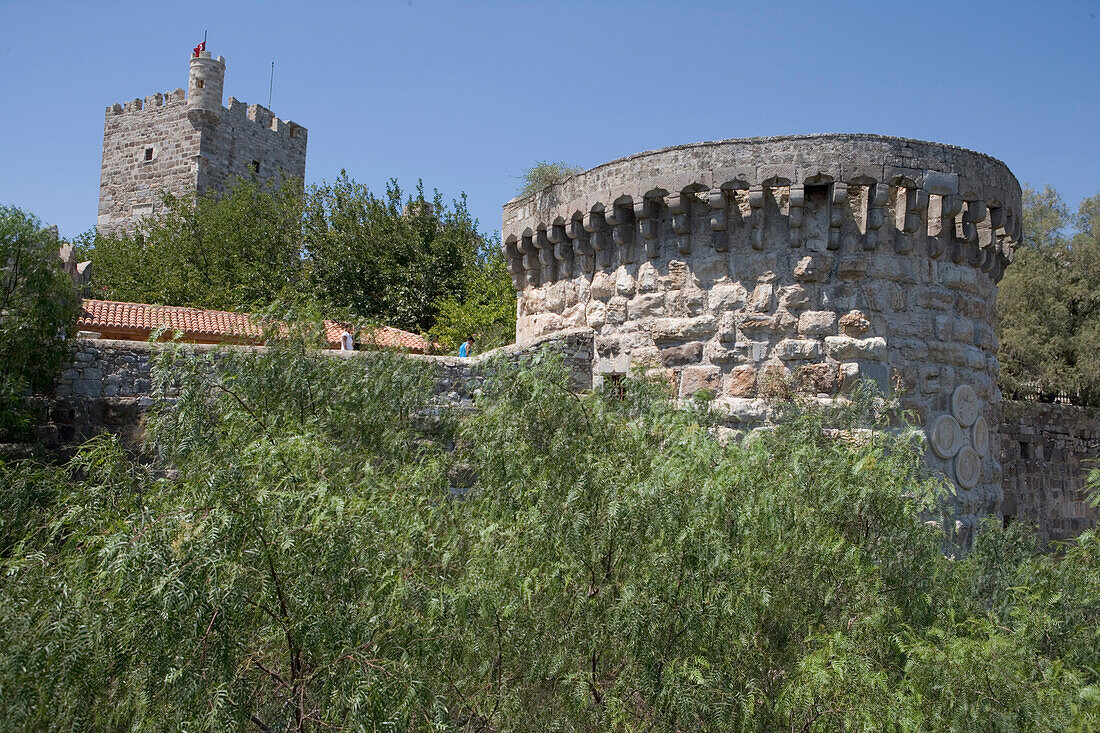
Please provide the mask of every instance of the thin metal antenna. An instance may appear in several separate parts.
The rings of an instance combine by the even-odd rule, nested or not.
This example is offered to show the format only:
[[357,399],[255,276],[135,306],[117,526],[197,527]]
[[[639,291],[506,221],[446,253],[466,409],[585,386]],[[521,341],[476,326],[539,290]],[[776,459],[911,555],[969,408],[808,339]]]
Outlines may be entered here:
[[273,60],[271,63],[271,74],[269,84],[269,95],[267,108],[270,110],[271,108],[271,101],[273,84],[274,62]]

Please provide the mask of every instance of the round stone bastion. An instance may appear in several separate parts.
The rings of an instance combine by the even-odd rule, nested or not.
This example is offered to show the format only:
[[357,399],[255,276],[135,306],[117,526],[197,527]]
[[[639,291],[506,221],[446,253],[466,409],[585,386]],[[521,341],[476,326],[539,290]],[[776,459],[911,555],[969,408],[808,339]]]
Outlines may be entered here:
[[1001,496],[996,305],[997,286],[1021,233],[1021,188],[1004,163],[983,154],[944,144],[863,134],[824,134],[726,140],[670,147],[606,163],[504,206],[502,247],[518,296],[517,344],[524,345],[560,331],[588,327],[594,332],[596,382],[638,368],[663,371],[682,398],[707,389],[732,420],[748,425],[767,421],[769,396],[792,391],[833,400],[866,378],[895,393],[927,431],[929,463],[957,484],[956,517],[965,527],[998,508]]

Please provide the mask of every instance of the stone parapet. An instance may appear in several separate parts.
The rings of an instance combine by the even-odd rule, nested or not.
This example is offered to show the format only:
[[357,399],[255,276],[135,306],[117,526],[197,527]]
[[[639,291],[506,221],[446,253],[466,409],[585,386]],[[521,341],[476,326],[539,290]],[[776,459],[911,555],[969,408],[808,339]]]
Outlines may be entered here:
[[1058,404],[1006,400],[1002,403],[1001,460],[1004,467],[1004,498],[1000,508],[1006,521],[1022,521],[1036,526],[1041,541],[1047,542],[1071,538],[1096,525],[1098,508],[1090,504],[1087,492],[1087,476],[1091,469],[1100,467],[1100,409]]

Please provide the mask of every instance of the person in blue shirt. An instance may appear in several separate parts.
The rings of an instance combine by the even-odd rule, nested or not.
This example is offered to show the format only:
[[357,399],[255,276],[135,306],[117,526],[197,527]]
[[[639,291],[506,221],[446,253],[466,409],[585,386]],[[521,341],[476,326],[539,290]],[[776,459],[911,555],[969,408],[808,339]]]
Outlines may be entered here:
[[459,350],[459,357],[465,358],[472,355],[472,351],[474,346],[474,340],[472,336],[469,336],[466,341],[461,344]]

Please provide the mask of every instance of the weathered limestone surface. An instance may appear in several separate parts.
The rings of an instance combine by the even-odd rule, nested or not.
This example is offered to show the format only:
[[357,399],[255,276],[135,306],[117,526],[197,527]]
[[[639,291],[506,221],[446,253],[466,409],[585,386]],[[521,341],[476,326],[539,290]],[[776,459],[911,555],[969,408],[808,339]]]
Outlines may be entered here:
[[956,509],[964,532],[1000,505],[1002,469],[999,461],[995,289],[1020,235],[1021,190],[1006,165],[985,155],[948,145],[869,135],[812,135],[699,143],[643,153],[602,165],[504,207],[502,248],[518,295],[517,343],[524,344],[564,329],[588,326],[595,330],[595,380],[635,368],[663,369],[683,397],[708,389],[733,418],[752,424],[768,414],[759,401],[781,383],[827,399],[867,378],[903,394],[903,404],[929,427],[931,440],[950,439],[929,454],[930,465],[950,477],[958,487]]
[[1001,461],[1004,467],[1004,499],[1001,509],[1006,520],[1024,521],[1036,525],[1043,541],[1068,539],[1097,524],[1097,510],[1088,503],[1085,489],[1088,470],[1098,467],[1097,460],[1100,456],[1100,409],[1067,405],[1005,400],[1002,404]]
[[263,181],[278,181],[281,174],[304,181],[307,130],[292,122],[281,120],[261,105],[248,105],[230,97],[226,106],[222,106],[225,60],[205,52],[191,59],[188,90],[178,89],[106,108],[97,229],[104,234],[131,229],[143,217],[160,213],[162,191],[183,197],[220,189],[234,176],[254,176]]

